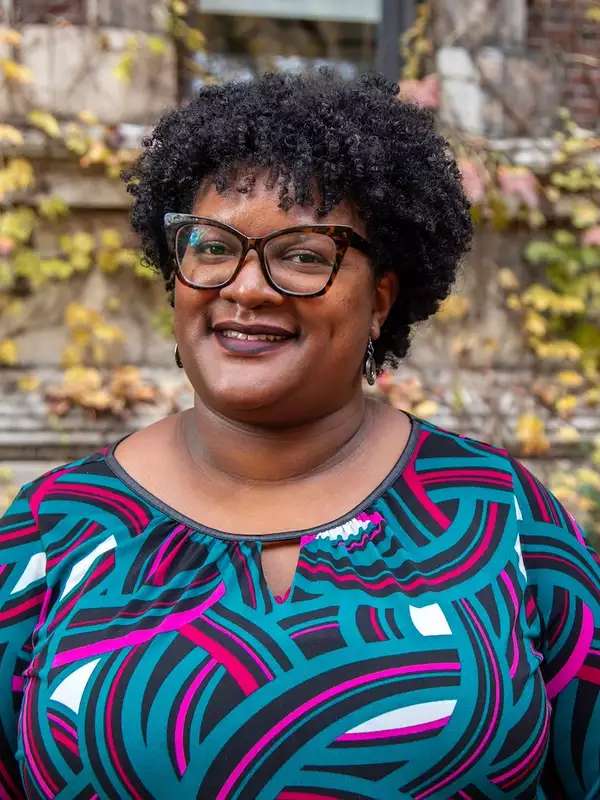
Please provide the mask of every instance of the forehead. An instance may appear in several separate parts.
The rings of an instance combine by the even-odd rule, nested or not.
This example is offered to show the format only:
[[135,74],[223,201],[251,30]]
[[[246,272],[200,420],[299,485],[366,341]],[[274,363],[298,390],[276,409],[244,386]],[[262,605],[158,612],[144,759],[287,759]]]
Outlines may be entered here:
[[276,229],[296,225],[321,224],[337,224],[350,225],[358,232],[364,235],[364,228],[354,207],[348,201],[343,201],[335,207],[325,216],[317,217],[313,205],[295,205],[286,211],[279,206],[280,183],[270,189],[265,186],[265,174],[258,173],[255,184],[248,191],[240,192],[235,181],[225,192],[221,193],[217,190],[212,180],[205,180],[196,195],[191,211],[194,215],[210,217],[232,225],[248,235],[260,235]]

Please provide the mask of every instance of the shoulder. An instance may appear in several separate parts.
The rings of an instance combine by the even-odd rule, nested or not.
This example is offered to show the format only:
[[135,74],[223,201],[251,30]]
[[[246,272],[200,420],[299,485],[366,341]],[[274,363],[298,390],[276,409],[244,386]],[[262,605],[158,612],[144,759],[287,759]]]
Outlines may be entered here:
[[106,469],[104,461],[110,445],[106,445],[77,459],[62,463],[42,472],[32,479],[22,484],[2,515],[1,531],[8,526],[27,520],[30,531],[40,538],[55,524],[58,504],[62,499],[64,509],[68,506],[70,494],[74,500],[79,491],[85,491],[85,487],[94,482],[94,476],[103,474]]
[[420,434],[416,455],[417,470],[421,474],[426,471],[429,462],[432,470],[449,471],[451,467],[455,470],[454,480],[489,487],[505,488],[511,495],[515,514],[520,527],[530,529],[538,523],[565,529],[575,534],[579,528],[572,514],[568,511],[551,490],[528,466],[505,447],[454,431],[429,421],[418,418]]

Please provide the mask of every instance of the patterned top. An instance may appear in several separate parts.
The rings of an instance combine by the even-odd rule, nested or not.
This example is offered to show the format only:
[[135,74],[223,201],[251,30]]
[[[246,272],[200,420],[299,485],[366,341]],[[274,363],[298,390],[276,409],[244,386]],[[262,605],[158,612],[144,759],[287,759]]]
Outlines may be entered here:
[[[251,536],[229,534],[209,528],[174,510],[137,484],[113,458],[116,444],[52,470],[23,485],[0,523],[0,798],[199,798],[203,800],[344,800],[527,798],[600,798],[600,570],[578,524],[557,498],[508,452],[411,416],[411,438],[395,467],[373,493],[340,520],[309,530]],[[261,568],[262,541],[300,539],[300,559],[288,597],[273,597]]]

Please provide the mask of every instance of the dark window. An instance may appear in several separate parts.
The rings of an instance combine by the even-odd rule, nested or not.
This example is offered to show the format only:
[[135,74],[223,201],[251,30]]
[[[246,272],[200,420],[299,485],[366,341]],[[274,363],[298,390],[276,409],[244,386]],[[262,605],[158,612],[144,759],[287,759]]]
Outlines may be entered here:
[[83,24],[86,20],[86,0],[14,0],[13,6],[14,10],[14,24],[33,23],[53,23],[66,22],[74,24]]

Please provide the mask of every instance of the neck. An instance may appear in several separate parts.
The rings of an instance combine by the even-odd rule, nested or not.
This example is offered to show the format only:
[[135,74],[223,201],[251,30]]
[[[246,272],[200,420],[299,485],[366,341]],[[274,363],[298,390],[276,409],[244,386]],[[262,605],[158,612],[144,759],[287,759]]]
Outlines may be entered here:
[[242,481],[261,485],[295,483],[331,468],[365,445],[376,414],[375,405],[367,401],[361,391],[346,405],[317,419],[294,426],[274,429],[264,426],[241,423],[223,416],[208,408],[196,397],[194,406],[179,415],[176,435],[183,452],[188,452],[195,469],[213,479],[224,481]]

